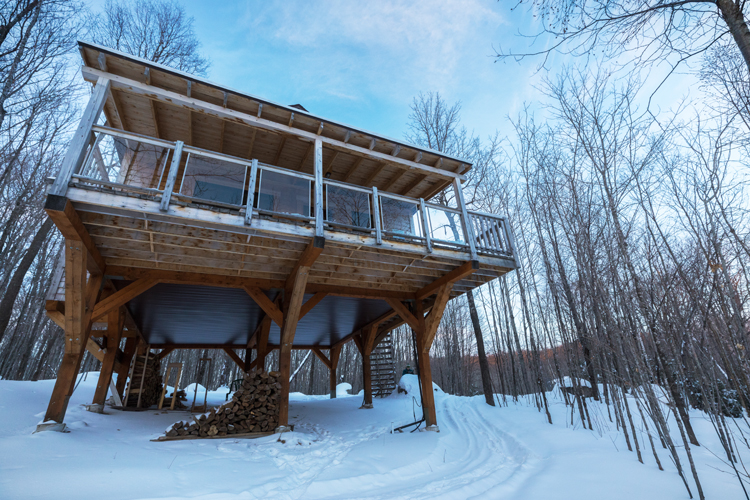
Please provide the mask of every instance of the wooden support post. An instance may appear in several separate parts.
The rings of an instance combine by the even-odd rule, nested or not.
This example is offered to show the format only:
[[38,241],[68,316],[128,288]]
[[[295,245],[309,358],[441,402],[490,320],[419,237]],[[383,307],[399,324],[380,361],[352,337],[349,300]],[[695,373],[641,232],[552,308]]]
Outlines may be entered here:
[[339,360],[342,346],[331,347],[329,354],[331,365],[329,376],[330,390],[330,398],[335,400],[336,396],[337,382],[337,367]]
[[436,299],[428,316],[424,315],[423,303],[421,299],[415,300],[415,316],[419,327],[416,331],[417,337],[417,349],[420,383],[422,390],[424,415],[426,420],[427,430],[438,431],[431,371],[429,352],[442,316],[450,296],[452,284],[446,284],[439,288]]
[[[291,357],[292,346],[300,313],[310,269],[315,259],[308,259],[303,262],[298,262],[294,272],[287,280],[283,305],[284,317],[281,331],[279,361],[279,365],[281,388],[281,396],[279,406],[279,425],[278,430],[282,432],[288,428],[288,415]],[[308,265],[300,265],[302,263]]]
[[359,408],[364,409],[373,409],[372,396],[372,382],[371,365],[370,354],[363,349],[362,355],[363,371],[364,399],[363,405]]
[[173,152],[173,156],[166,182],[165,188],[163,192],[160,204],[160,210],[164,212],[168,211],[170,201],[176,180],[181,160],[182,152],[184,144],[182,141],[177,141]]
[[121,399],[124,395],[128,373],[133,356],[136,350],[139,339],[138,337],[128,337],[123,350],[123,354],[118,372],[117,373],[117,378],[116,389]]
[[266,362],[266,358],[269,351],[268,346],[268,341],[272,320],[270,316],[266,315],[262,321],[257,344],[257,359],[256,368],[261,371],[265,371]]
[[363,375],[364,397],[364,401],[361,408],[368,409],[373,408],[372,393],[372,383],[371,360],[370,356],[374,347],[374,341],[377,335],[377,330],[380,323],[374,323],[363,329],[360,338],[360,342],[357,344],[361,352],[363,363]]
[[458,204],[458,208],[460,209],[463,222],[462,225],[465,239],[469,247],[471,259],[472,261],[477,260],[477,253],[472,221],[469,215],[465,203],[461,183],[459,179],[454,179],[453,184],[455,197]]
[[323,164],[322,141],[319,139],[315,139],[314,148],[314,172],[315,176],[314,189],[314,202],[315,232],[316,237],[324,237],[323,228]]
[[70,142],[65,156],[62,161],[61,168],[48,194],[64,196],[67,191],[70,180],[73,174],[77,172],[84,159],[87,147],[89,145],[92,132],[91,128],[97,122],[109,94],[111,82],[107,77],[100,76],[97,81],[93,92],[85,109],[78,127]]
[[435,405],[433,392],[429,351],[430,346],[425,346],[424,342],[425,334],[424,328],[425,326],[423,306],[421,300],[416,300],[415,314],[421,327],[416,330],[419,379],[422,391],[423,405],[423,412],[426,422],[427,428],[434,428],[437,426]]
[[374,229],[375,227],[376,243],[378,245],[382,245],[382,231],[380,219],[380,208],[378,191],[377,187],[373,186],[372,189],[372,201],[373,219]]
[[245,219],[245,224],[251,227],[253,213],[254,197],[256,182],[258,167],[258,159],[252,159],[251,164],[250,174],[250,178],[248,186],[248,193],[246,206]]
[[99,412],[103,409],[113,373],[123,329],[124,323],[124,312],[120,310],[116,309],[108,312],[107,333],[105,338],[106,344],[106,351],[102,363],[99,377],[92,404],[95,405],[94,411]]
[[51,421],[55,423],[37,426],[37,430],[52,429],[61,430],[69,399],[73,392],[76,379],[89,337],[91,324],[91,312],[101,290],[102,275],[91,274],[87,282],[87,249],[81,240],[65,239],[65,296],[66,300],[65,315],[65,344],[63,358],[47,410],[43,422]]

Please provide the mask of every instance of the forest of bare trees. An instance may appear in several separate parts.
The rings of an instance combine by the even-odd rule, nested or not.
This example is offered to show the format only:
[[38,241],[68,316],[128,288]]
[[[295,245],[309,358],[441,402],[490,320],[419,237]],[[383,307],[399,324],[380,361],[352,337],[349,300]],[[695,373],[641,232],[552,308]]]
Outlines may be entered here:
[[[608,72],[605,65],[572,66],[547,79],[539,91],[544,108],[528,108],[511,118],[514,135],[479,138],[461,124],[461,105],[429,92],[413,98],[406,139],[474,162],[465,193],[470,208],[509,216],[515,237],[518,270],[449,303],[433,346],[433,380],[448,393],[485,396],[487,403],[502,407],[523,399],[539,408],[542,419],[553,420],[547,407],[552,387],[570,386],[568,392],[554,392],[569,405],[570,417],[592,431],[598,424],[588,409],[592,399],[606,404],[606,418],[622,432],[631,452],[652,454],[660,468],[674,466],[686,482],[691,475],[700,499],[704,494],[689,450],[698,445],[689,414],[691,408],[706,412],[722,445],[725,463],[740,481],[750,480],[750,472],[738,459],[737,449],[748,447],[747,420],[750,409],[750,319],[750,180],[747,164],[750,129],[750,93],[744,3],[719,0],[693,9],[690,2],[675,2],[671,9],[685,13],[680,22],[664,23],[665,8],[628,11],[629,1],[598,11],[593,6],[612,2],[561,2],[562,11],[545,1],[532,2],[551,22],[545,32],[561,37],[554,50],[588,50],[602,38],[610,48],[630,32],[650,53],[627,47],[641,65],[674,49],[678,57],[700,58],[701,99],[655,115],[638,73]],[[76,72],[75,40],[81,37],[188,71],[205,74],[209,64],[192,29],[192,20],[177,3],[146,0],[107,4],[96,16],[74,1],[24,0],[0,4],[0,373],[2,379],[33,380],[55,377],[64,345],[60,329],[45,316],[44,301],[58,257],[60,238],[42,209],[47,176],[54,176],[79,112],[80,97],[88,92]],[[197,359],[211,356],[215,365],[206,385],[213,390],[240,377],[236,364],[222,351],[173,351],[168,360],[186,363],[182,387],[196,381]],[[306,351],[293,352],[292,373],[303,363],[290,389],[311,394],[328,394],[328,369]],[[361,356],[352,343],[343,349],[337,377],[358,392],[362,387]],[[411,330],[402,326],[393,333],[397,374],[408,364],[415,366]],[[80,374],[98,369],[98,361],[87,353]],[[657,22],[667,31],[649,39],[641,37]],[[647,441],[640,440],[635,420],[645,422]],[[667,427],[671,417],[678,426],[676,434]],[[744,28],[720,23],[737,23],[737,8]],[[439,201],[453,204],[450,192]],[[688,463],[681,463],[680,450],[687,453]],[[169,26],[171,37],[158,36]]]

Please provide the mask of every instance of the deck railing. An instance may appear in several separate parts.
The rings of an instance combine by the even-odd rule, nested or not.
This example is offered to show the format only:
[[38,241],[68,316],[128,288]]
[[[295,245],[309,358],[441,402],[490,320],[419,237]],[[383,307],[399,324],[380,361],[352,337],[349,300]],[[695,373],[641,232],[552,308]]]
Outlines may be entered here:
[[[70,182],[81,187],[95,186],[130,196],[140,196],[160,201],[162,211],[168,211],[170,204],[194,204],[220,210],[236,210],[250,227],[259,218],[263,217],[311,225],[329,230],[368,235],[375,239],[375,244],[382,244],[383,240],[423,245],[429,254],[435,248],[446,248],[499,257],[513,257],[512,237],[506,219],[498,215],[466,210],[459,196],[460,208],[453,208],[404,196],[319,177],[266,164],[163,140],[101,126],[93,126],[92,138],[81,166],[71,177]],[[320,196],[322,210],[316,210],[316,199]]]

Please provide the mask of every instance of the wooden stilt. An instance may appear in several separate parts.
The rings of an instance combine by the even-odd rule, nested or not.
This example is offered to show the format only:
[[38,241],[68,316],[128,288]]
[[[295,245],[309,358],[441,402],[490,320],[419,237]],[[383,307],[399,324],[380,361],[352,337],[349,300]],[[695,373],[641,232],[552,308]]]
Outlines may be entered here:
[[365,409],[369,409],[373,408],[372,393],[372,387],[371,354],[374,347],[374,341],[377,334],[378,323],[371,325],[361,333],[360,340],[357,344],[359,348],[362,357],[363,367],[364,401],[361,408]]
[[442,316],[450,296],[452,284],[448,284],[440,287],[437,292],[437,298],[428,316],[425,318],[422,300],[415,300],[415,316],[419,328],[415,329],[417,336],[417,350],[420,382],[423,398],[423,408],[428,430],[438,431],[430,362],[429,352]]
[[124,321],[124,312],[116,309],[109,312],[107,316],[108,322],[106,339],[106,352],[104,356],[96,389],[92,403],[94,405],[99,405],[103,408],[113,373],[123,329]]
[[336,398],[336,391],[338,379],[337,378],[337,367],[339,360],[342,346],[337,346],[332,348],[331,348],[329,353],[331,365],[329,377],[330,389],[330,395],[331,399]]
[[292,346],[303,303],[305,290],[309,274],[310,268],[323,250],[325,242],[324,238],[316,236],[302,253],[292,272],[286,279],[283,306],[282,310],[284,315],[280,339],[279,365],[281,389],[279,408],[279,431],[285,431],[288,427],[288,415],[291,357]]
[[87,250],[84,244],[78,240],[66,239],[65,246],[66,257],[65,266],[65,296],[66,300],[65,317],[65,345],[63,358],[44,420],[62,424],[70,397],[74,389],[76,377],[85,351],[90,332],[91,312],[100,292],[103,275],[91,273],[87,282]]
[[257,351],[257,361],[254,366],[261,371],[265,371],[266,362],[266,358],[269,351],[268,346],[268,338],[270,331],[272,319],[267,315],[262,321],[258,338]]

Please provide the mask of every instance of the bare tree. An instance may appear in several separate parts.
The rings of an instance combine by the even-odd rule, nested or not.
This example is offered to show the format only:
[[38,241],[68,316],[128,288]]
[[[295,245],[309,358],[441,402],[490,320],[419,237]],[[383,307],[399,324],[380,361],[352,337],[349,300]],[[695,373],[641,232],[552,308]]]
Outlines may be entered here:
[[630,53],[638,64],[673,59],[673,70],[681,63],[708,50],[713,46],[731,39],[739,50],[745,63],[746,70],[750,70],[750,33],[747,22],[749,5],[743,0],[519,0],[518,4],[527,4],[540,18],[541,30],[535,37],[553,36],[551,46],[542,50],[522,53],[500,52],[497,56],[520,58],[532,55],[541,55],[545,57],[556,51],[577,55],[592,55],[595,49],[602,49],[606,56],[613,57],[625,53]]
[[184,7],[176,2],[167,0],[137,0],[119,1],[107,0],[102,14],[93,17],[93,39],[97,43],[193,74],[206,75],[210,61],[200,53],[200,43],[193,29],[194,19],[186,14]]

